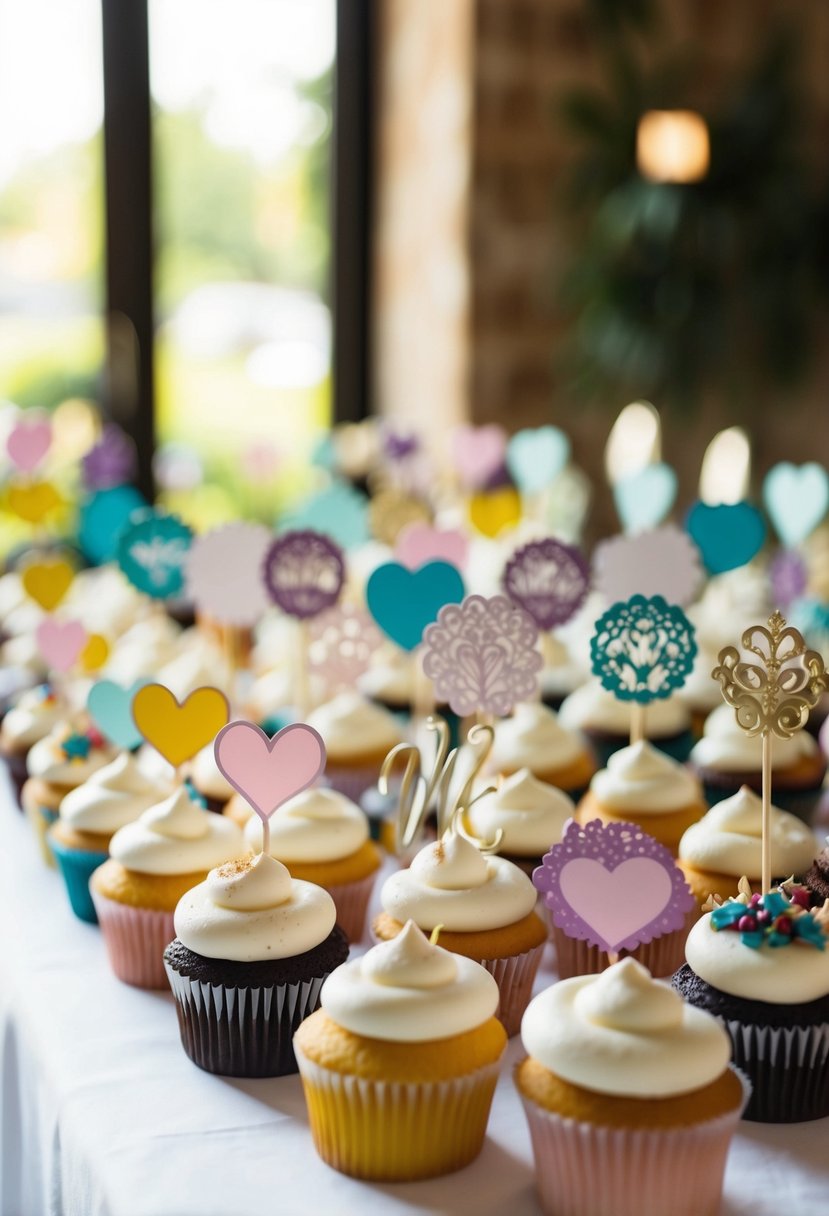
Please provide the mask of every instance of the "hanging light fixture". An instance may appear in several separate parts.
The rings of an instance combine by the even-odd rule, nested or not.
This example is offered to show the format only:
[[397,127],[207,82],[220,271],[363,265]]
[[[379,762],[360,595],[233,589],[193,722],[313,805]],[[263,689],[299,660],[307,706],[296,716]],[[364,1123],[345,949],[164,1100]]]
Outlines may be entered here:
[[707,176],[710,162],[710,144],[707,124],[700,114],[689,110],[651,110],[642,115],[638,123],[636,152],[638,169],[643,176],[655,182],[687,184],[700,181]]

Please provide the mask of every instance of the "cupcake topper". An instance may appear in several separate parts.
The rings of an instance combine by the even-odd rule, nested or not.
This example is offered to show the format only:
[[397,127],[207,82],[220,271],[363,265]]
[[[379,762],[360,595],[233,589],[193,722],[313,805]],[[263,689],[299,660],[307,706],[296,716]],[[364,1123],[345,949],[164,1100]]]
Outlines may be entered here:
[[540,494],[550,485],[564,468],[569,460],[571,448],[569,439],[563,431],[551,424],[535,429],[523,429],[513,434],[508,443],[506,453],[506,465],[513,480],[525,498]]
[[261,576],[263,557],[272,537],[264,526],[240,521],[221,526],[195,539],[187,555],[185,566],[186,591],[200,612],[224,624],[237,627],[249,627],[256,623],[269,604]]
[[671,525],[632,536],[616,536],[600,543],[596,548],[593,559],[593,582],[608,604],[627,599],[636,594],[648,596],[661,595],[667,602],[685,606],[693,601],[703,577],[698,548],[686,533]]
[[35,632],[35,637],[40,654],[50,667],[61,674],[68,672],[79,658],[87,641],[88,633],[79,620],[59,620],[53,617],[48,617],[40,622]]
[[87,712],[98,730],[120,749],[133,750],[139,746],[143,738],[133,719],[132,712],[132,701],[139,689],[152,682],[147,678],[141,678],[127,688],[110,680],[99,680],[90,688],[87,698]]
[[705,566],[710,574],[717,574],[741,567],[750,561],[762,549],[766,536],[766,527],[761,513],[752,505],[747,502],[713,505],[698,501],[691,507],[686,520],[686,530],[700,549]]
[[406,525],[398,535],[395,545],[395,558],[410,570],[415,570],[429,562],[436,561],[443,561],[459,569],[465,566],[468,553],[468,540],[464,533],[458,529],[438,529],[429,522],[417,521]]
[[176,516],[159,509],[147,507],[134,512],[117,539],[116,558],[121,571],[138,590],[156,600],[163,600],[180,595],[184,586],[184,564],[193,539],[191,529]]
[[372,657],[382,644],[382,638],[372,619],[364,609],[354,604],[341,602],[312,619],[308,626],[309,641],[308,658],[310,671],[322,680],[331,695],[345,688],[352,687],[369,666]]
[[71,564],[64,559],[44,559],[28,563],[23,570],[21,577],[22,586],[28,595],[46,612],[52,612],[63,600],[75,577],[75,572]]
[[803,596],[808,587],[808,571],[802,556],[794,550],[780,550],[774,556],[769,565],[769,580],[773,601],[786,610]]
[[424,631],[423,671],[434,682],[435,694],[461,716],[476,714],[507,715],[519,701],[532,699],[537,689],[538,674],[543,661],[537,648],[538,630],[532,616],[503,596],[485,597],[470,594],[459,604],[450,604],[440,610],[437,622]]
[[551,537],[537,541],[533,541],[517,549],[505,567],[503,578],[503,589],[508,596],[529,614],[541,630],[548,631],[564,624],[578,611],[587,596],[590,580],[588,563],[579,549]]
[[456,567],[445,561],[431,561],[416,570],[411,570],[396,562],[385,563],[373,570],[366,587],[366,600],[368,608],[380,629],[403,650],[412,651],[420,644],[425,630],[447,604],[460,602],[465,594],[463,580]]
[[724,701],[734,709],[738,726],[750,737],[762,736],[762,894],[771,888],[770,824],[772,769],[772,737],[790,738],[805,725],[809,715],[828,686],[823,659],[818,652],[808,649],[801,633],[787,624],[780,612],[776,610],[768,619],[768,626],[754,625],[745,630],[740,640],[741,651],[732,645],[721,649],[712,677],[720,683]]
[[619,518],[626,533],[633,534],[656,527],[668,516],[676,500],[678,489],[678,480],[674,469],[662,461],[648,464],[634,472],[628,474],[615,481],[612,488],[614,501]]
[[97,491],[122,485],[130,481],[135,475],[137,467],[137,456],[135,446],[131,438],[118,425],[107,423],[101,436],[82,458],[81,462],[83,483],[87,491]]
[[256,725],[248,721],[234,721],[224,726],[215,738],[214,753],[217,766],[233,788],[246,800],[262,821],[263,831],[262,853],[269,853],[269,819],[279,806],[314,783],[325,768],[326,753],[322,738],[313,727],[302,723],[294,723],[284,728],[271,738]]
[[432,511],[425,499],[402,488],[388,485],[384,485],[375,492],[370,502],[368,516],[372,534],[379,542],[393,547],[402,531],[414,523],[429,523],[432,518]]
[[598,620],[591,642],[592,670],[604,687],[620,700],[632,702],[631,743],[645,738],[645,706],[654,700],[667,698],[684,683],[692,668],[697,649],[694,629],[680,607],[670,604],[661,596],[634,595],[628,601],[616,603]]
[[621,950],[631,951],[659,936],[682,928],[695,900],[669,850],[632,823],[604,824],[596,819],[582,826],[571,819],[567,823],[560,843],[553,846],[533,875],[533,883],[541,894],[555,925],[568,935],[607,952],[612,962]]
[[180,703],[169,689],[159,683],[151,683],[139,688],[132,699],[131,708],[133,721],[140,735],[164,757],[177,771],[186,762],[192,760],[201,749],[211,743],[219,731],[230,719],[230,707],[225,694],[215,687],[207,686],[196,689]]
[[10,432],[6,442],[6,450],[9,458],[16,469],[29,475],[41,464],[48,454],[52,444],[52,423],[48,416],[40,411],[32,410],[22,414]]
[[783,544],[788,547],[796,546],[805,540],[823,520],[829,508],[829,475],[823,466],[813,462],[798,466],[784,462],[776,465],[767,473],[763,485],[763,500],[769,516]]
[[478,490],[487,486],[503,467],[506,452],[507,438],[503,428],[495,424],[478,427],[467,425],[457,427],[450,437],[450,449],[455,472],[462,486],[468,490]]

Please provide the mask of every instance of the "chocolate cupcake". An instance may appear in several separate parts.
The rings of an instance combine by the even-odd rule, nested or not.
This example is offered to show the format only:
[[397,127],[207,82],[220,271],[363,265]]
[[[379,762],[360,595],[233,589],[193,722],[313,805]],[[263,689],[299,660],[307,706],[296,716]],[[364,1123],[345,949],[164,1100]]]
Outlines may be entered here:
[[291,1038],[302,1021],[318,1008],[321,987],[328,974],[348,957],[348,943],[341,929],[335,925],[336,909],[330,895],[317,885],[292,879],[285,865],[260,852],[256,857],[230,862],[211,871],[206,880],[188,891],[178,903],[174,917],[176,937],[164,952],[164,964],[176,1001],[182,1042],[185,1052],[201,1069],[220,1075],[251,1077],[279,1076],[298,1071]]
[[[559,721],[566,728],[579,731],[586,737],[596,756],[600,767],[605,767],[611,755],[630,743],[631,702],[619,700],[604,688],[598,680],[591,679],[564,700],[559,711]],[[651,744],[676,760],[685,762],[693,744],[690,709],[675,695],[664,700],[655,700],[647,706],[647,735]]]
[[809,892],[813,906],[822,907],[824,903],[829,897],[829,837],[827,837],[827,846],[815,859],[803,879],[803,884]]

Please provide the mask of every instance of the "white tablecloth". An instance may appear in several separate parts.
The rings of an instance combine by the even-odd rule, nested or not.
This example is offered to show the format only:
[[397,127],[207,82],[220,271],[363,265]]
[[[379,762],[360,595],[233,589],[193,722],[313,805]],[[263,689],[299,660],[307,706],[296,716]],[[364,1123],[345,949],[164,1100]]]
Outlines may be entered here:
[[[323,1165],[315,1155],[308,1130],[300,1084],[296,1077],[253,1081],[227,1080],[207,1075],[191,1064],[182,1050],[171,995],[135,990],[119,983],[109,971],[99,930],[72,917],[59,874],[45,869],[36,852],[29,825],[10,804],[4,781],[0,789],[0,1027],[2,1031],[2,1105],[0,1109],[0,1213],[4,1216],[276,1216],[298,1213],[326,1216],[434,1212],[483,1216],[529,1216],[537,1213],[527,1129],[511,1080],[512,1065],[523,1055],[519,1040],[510,1043],[481,1158],[460,1173],[428,1183],[372,1187],[349,1180]],[[724,1216],[761,1216],[826,1210],[829,1175],[829,1120],[789,1127],[743,1124],[733,1147],[726,1177]]]

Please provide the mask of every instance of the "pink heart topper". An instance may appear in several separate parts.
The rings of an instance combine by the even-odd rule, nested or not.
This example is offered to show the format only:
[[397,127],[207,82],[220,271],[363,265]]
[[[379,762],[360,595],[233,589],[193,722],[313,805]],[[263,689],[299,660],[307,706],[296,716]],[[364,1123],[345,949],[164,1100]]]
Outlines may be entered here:
[[77,620],[62,621],[49,617],[40,622],[36,629],[35,636],[40,654],[51,668],[62,673],[67,672],[74,664],[79,657],[87,641],[88,635],[83,625]]
[[468,542],[466,536],[458,529],[438,529],[423,521],[414,521],[401,530],[395,545],[395,558],[410,570],[414,570],[431,561],[445,561],[461,570],[464,566],[468,551]]
[[311,785],[324,770],[326,755],[323,739],[314,728],[302,723],[290,724],[271,738],[255,724],[244,720],[229,723],[220,730],[214,742],[214,753],[217,766],[231,785],[251,806],[263,821],[263,853],[268,851],[268,820],[278,807]]
[[21,417],[8,435],[6,449],[9,457],[19,471],[30,473],[39,465],[49,451],[52,440],[52,426],[49,418],[39,413]]
[[603,824],[598,819],[581,826],[571,819],[567,824],[560,844],[554,845],[532,876],[556,924],[567,936],[586,941],[608,953],[632,951],[656,938],[682,928],[695,900],[669,850],[632,823]]
[[492,476],[500,470],[504,463],[506,453],[507,439],[505,431],[495,423],[483,427],[461,426],[454,431],[451,441],[452,457],[458,476],[466,489],[474,490],[484,487]]

